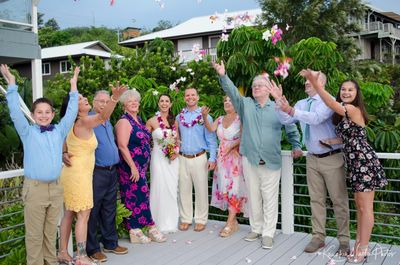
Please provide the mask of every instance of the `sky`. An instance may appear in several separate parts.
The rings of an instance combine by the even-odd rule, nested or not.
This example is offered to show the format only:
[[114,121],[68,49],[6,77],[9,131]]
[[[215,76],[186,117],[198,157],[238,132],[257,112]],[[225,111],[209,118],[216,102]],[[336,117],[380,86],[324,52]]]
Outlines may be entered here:
[[[150,29],[154,28],[160,20],[169,20],[174,25],[194,17],[214,14],[215,12],[222,13],[226,10],[230,11],[234,11],[259,8],[258,0],[115,0],[114,4],[110,6],[110,0],[39,0],[38,11],[45,14],[44,19],[46,21],[51,18],[55,18],[61,28],[85,26],[105,26],[109,28],[119,28],[134,27]],[[400,5],[398,0],[367,0],[370,4],[384,11],[391,11],[400,14]]]

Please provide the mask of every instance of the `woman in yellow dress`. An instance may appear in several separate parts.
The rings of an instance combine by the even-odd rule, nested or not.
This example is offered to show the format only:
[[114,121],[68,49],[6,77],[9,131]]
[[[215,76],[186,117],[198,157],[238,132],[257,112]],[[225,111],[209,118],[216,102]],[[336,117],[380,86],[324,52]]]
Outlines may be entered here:
[[[93,115],[88,115],[91,108],[86,97],[79,95],[78,112],[78,116],[72,129],[66,139],[66,144],[64,144],[64,152],[68,152],[71,160],[71,166],[64,166],[61,173],[61,182],[64,187],[64,196],[65,210],[61,225],[60,251],[58,257],[59,261],[64,263],[71,264],[73,260],[67,251],[67,247],[73,219],[76,214],[77,218],[75,228],[75,232],[77,251],[77,264],[85,265],[93,263],[86,253],[87,223],[90,215],[90,211],[93,206],[93,200],[92,179],[95,160],[95,150],[97,146],[97,141],[93,129],[108,120],[114,109],[122,93],[126,90],[127,86],[119,86],[118,81],[116,86],[112,87],[112,94],[111,99],[100,113]],[[61,116],[64,112],[62,106]]]

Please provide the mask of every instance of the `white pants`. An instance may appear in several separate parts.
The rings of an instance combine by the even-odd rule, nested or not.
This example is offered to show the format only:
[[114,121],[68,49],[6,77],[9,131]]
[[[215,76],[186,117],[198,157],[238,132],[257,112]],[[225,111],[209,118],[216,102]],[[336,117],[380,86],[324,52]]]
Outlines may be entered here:
[[249,216],[251,231],[266,236],[273,238],[274,236],[278,219],[278,204],[279,184],[281,172],[281,169],[275,170],[268,169],[266,165],[252,165],[245,156],[242,157],[243,165],[243,171],[246,184],[248,191],[248,196],[250,204],[250,214]]
[[192,188],[194,184],[195,196],[195,212],[194,219],[195,223],[206,224],[208,219],[208,210],[209,206],[208,197],[208,178],[207,159],[207,155],[205,154],[194,158],[187,158],[179,155],[179,200],[178,200],[181,223],[192,223],[193,215]]

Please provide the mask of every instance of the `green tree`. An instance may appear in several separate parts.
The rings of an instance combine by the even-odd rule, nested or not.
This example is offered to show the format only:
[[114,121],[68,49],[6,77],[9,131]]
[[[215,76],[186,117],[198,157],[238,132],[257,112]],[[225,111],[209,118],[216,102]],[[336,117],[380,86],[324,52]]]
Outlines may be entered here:
[[157,26],[152,29],[152,32],[155,32],[163,30],[170,28],[174,27],[173,26],[172,22],[168,20],[160,20],[157,25]]
[[60,28],[57,22],[54,18],[52,18],[48,20],[44,25],[44,27],[48,27],[53,29],[55,31],[59,30]]
[[284,29],[288,24],[289,30],[285,33],[284,37],[288,45],[291,45],[309,37],[317,37],[324,41],[332,41],[338,45],[338,49],[346,59],[347,68],[353,58],[357,55],[358,51],[353,41],[353,38],[347,35],[359,31],[359,23],[365,14],[365,7],[361,0],[316,0],[312,1],[306,0],[259,0],[262,11],[262,22],[269,26],[277,24]]

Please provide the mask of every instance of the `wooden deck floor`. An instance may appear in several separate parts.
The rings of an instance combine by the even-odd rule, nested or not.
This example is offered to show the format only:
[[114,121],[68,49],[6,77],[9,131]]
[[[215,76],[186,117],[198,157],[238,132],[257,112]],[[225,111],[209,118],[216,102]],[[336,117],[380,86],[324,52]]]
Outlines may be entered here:
[[[338,264],[346,264],[346,260],[335,255],[338,245],[337,239],[329,237],[326,241],[327,246],[319,252],[314,254],[303,253],[304,246],[309,242],[311,235],[303,233],[296,233],[289,235],[282,234],[278,231],[274,240],[274,247],[270,250],[262,249],[260,240],[253,242],[247,242],[242,239],[249,231],[249,226],[245,225],[241,225],[241,230],[228,238],[222,238],[217,235],[224,223],[210,220],[205,231],[199,232],[194,232],[192,227],[186,232],[179,232],[168,235],[168,241],[165,243],[151,243],[146,245],[134,244],[130,244],[128,240],[124,239],[120,240],[120,245],[129,247],[129,253],[125,255],[121,255],[107,254],[108,260],[105,264],[111,265],[152,264],[150,265],[163,264],[222,264],[226,265],[235,264],[260,264],[265,265],[270,264],[281,265],[296,264],[300,265],[307,264],[314,265],[327,264],[331,265]],[[371,253],[367,265],[400,265],[400,246],[383,245],[372,243],[370,245]]]

